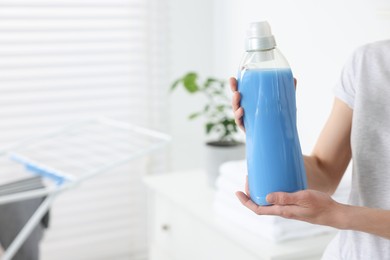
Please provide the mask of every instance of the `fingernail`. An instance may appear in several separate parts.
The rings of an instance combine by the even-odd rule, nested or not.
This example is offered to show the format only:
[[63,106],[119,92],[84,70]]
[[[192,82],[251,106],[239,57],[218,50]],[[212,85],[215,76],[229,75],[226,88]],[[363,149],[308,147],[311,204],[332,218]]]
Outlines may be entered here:
[[273,203],[274,202],[275,196],[272,194],[268,194],[266,197],[267,202],[269,203]]

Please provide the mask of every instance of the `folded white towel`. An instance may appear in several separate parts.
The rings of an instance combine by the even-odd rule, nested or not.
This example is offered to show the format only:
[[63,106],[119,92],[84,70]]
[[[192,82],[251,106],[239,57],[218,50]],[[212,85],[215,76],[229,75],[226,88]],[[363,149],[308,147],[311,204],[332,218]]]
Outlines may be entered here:
[[[214,206],[216,217],[224,223],[229,222],[237,228],[235,229],[250,233],[254,236],[265,238],[273,242],[278,242],[296,238],[300,238],[319,234],[332,231],[335,229],[327,227],[294,220],[286,219],[275,216],[259,216],[240,204],[234,193],[239,190],[244,190],[245,182],[247,173],[245,160],[240,161],[232,161],[222,164],[220,168],[220,174],[216,182],[217,190],[215,194]],[[345,176],[340,184],[339,188],[336,192],[334,197],[337,201],[346,202],[349,193],[350,183],[350,176]]]
[[278,226],[284,230],[288,231],[291,230],[295,230],[299,229],[304,226],[308,228],[317,227],[317,225],[308,224],[304,222],[287,219],[281,217],[275,216],[262,215],[262,216],[257,215],[253,212],[245,207],[241,205],[237,198],[230,197],[230,195],[224,192],[218,191],[215,195],[214,207],[218,213],[222,213],[229,212],[233,211],[233,214],[227,214],[229,218],[233,216],[236,220],[243,219],[256,225],[265,226]]
[[239,160],[235,161],[229,161],[222,164],[219,169],[220,175],[218,176],[224,179],[230,180],[233,183],[239,184],[240,185],[245,184],[245,180],[247,173],[247,167],[246,160]]
[[[242,223],[245,227],[248,222],[254,229],[257,225],[261,230],[265,226],[273,228],[276,226],[280,229],[279,233],[285,233],[291,231],[299,230],[303,228],[310,230],[310,233],[312,233],[312,228],[316,228],[321,227],[303,222],[287,219],[276,216],[259,216],[254,213],[245,207],[241,205],[238,199],[235,195],[235,193],[228,189],[218,189],[215,194],[214,203],[214,207],[217,213],[222,215],[224,214],[230,219],[234,219],[238,224]],[[220,185],[223,183],[223,179],[219,178],[216,184]],[[285,238],[281,237],[282,238],[274,238],[271,240],[282,240]],[[320,231],[323,231],[322,226]],[[274,234],[278,234],[275,231]]]
[[259,216],[243,206],[235,207],[225,203],[221,198],[216,200],[214,207],[217,219],[223,219],[230,222],[234,226],[241,228],[244,233],[249,233],[260,238],[264,238],[274,242],[279,242],[295,238],[300,238],[325,233],[334,230],[328,227],[315,225],[299,221],[286,219],[275,216]]

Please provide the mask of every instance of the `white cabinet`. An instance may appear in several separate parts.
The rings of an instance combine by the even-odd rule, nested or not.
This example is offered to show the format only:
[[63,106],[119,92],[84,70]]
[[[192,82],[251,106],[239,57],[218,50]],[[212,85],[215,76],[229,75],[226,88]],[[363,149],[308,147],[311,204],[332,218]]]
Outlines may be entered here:
[[189,171],[149,177],[145,178],[145,182],[149,189],[149,230],[150,260],[263,260],[294,260],[309,260],[320,259],[322,252],[335,234],[329,234],[275,244],[264,239],[256,237],[251,245],[243,244],[241,237],[249,235],[245,230],[236,229],[234,234],[218,225],[212,208],[214,192],[208,185],[205,175],[202,171]]

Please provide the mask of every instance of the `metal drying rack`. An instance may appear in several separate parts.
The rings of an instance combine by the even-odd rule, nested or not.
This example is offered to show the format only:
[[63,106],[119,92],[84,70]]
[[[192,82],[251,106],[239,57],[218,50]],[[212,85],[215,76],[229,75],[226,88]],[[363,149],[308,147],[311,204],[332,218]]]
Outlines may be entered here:
[[35,190],[0,196],[0,204],[4,204],[34,198],[47,196],[6,250],[1,259],[10,260],[15,254],[47,211],[54,200],[58,195],[77,186],[82,182],[113,169],[134,159],[144,156],[165,146],[171,139],[169,135],[163,133],[107,118],[85,120],[69,125],[50,133],[21,141],[0,151],[0,156],[6,157],[14,163],[24,166],[25,170],[43,177],[49,184],[43,188]]

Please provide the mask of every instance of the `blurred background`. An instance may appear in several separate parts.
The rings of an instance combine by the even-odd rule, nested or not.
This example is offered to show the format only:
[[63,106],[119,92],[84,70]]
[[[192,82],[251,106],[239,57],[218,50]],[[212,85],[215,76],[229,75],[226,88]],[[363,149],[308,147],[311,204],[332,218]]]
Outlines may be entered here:
[[[174,208],[187,209],[174,199],[184,194],[165,194],[165,189],[181,191],[183,185],[194,185],[194,192],[213,194],[215,188],[196,186],[198,179],[163,179],[172,172],[178,175],[193,171],[203,172],[205,168],[205,144],[210,138],[204,130],[205,119],[188,120],[188,115],[202,109],[207,100],[200,95],[190,95],[182,87],[170,93],[171,83],[188,72],[196,72],[202,80],[209,77],[225,80],[236,74],[244,49],[245,32],[250,22],[268,20],[280,49],[287,58],[298,82],[297,92],[298,128],[303,152],[309,154],[329,113],[333,100],[333,87],[337,81],[344,63],[357,47],[366,43],[390,37],[390,3],[384,0],[308,1],[264,0],[46,0],[0,0],[0,146],[6,146],[32,135],[45,133],[78,120],[100,116],[105,116],[167,133],[173,137],[171,143],[162,150],[140,159],[135,160],[58,197],[52,206],[50,226],[41,242],[41,259],[165,259],[162,251],[169,255],[180,245],[190,251],[189,245],[178,244],[169,237],[170,225],[153,221],[170,208],[156,198],[162,192],[174,201]],[[241,246],[224,233],[218,233],[223,241],[215,244]],[[206,254],[193,259],[225,259],[209,248],[214,258]],[[163,241],[162,250],[150,255],[150,247]],[[156,235],[155,228],[164,230],[168,235]],[[3,180],[13,174],[2,170]],[[200,219],[214,217],[198,212]],[[236,140],[244,140],[244,135],[238,132]],[[191,259],[173,255],[171,259]],[[147,179],[145,187],[145,176],[159,176]],[[228,85],[224,92],[230,97]],[[199,207],[199,211],[211,209]],[[184,227],[196,224],[189,222]]]

